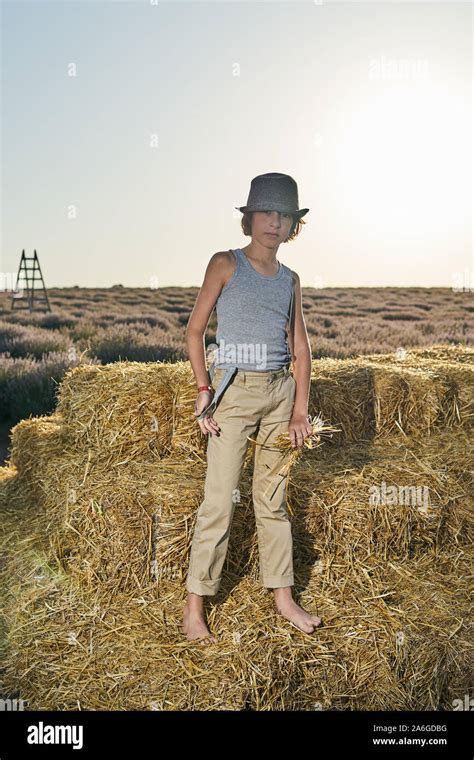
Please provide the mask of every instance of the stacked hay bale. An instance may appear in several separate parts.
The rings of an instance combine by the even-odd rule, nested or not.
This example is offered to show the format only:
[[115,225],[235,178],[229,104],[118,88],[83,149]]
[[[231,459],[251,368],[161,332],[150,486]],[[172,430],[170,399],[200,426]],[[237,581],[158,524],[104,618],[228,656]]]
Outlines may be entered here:
[[335,657],[331,660],[302,657],[302,710],[305,700],[317,702],[325,709],[422,709],[451,709],[452,700],[469,692],[471,667],[469,576],[472,559],[472,473],[466,472],[466,462],[472,462],[472,443],[466,431],[455,434],[437,433],[424,440],[393,441],[388,449],[386,442],[369,447],[360,443],[347,446],[336,459],[329,449],[309,453],[291,472],[290,496],[294,511],[293,525],[299,570],[297,581],[302,590],[303,607],[317,608],[328,626],[334,626]]
[[272,597],[258,582],[258,555],[251,497],[252,447],[248,450],[221,588],[210,604],[209,624],[221,643],[207,648],[186,640],[180,631],[189,550],[197,509],[203,497],[207,445],[192,415],[196,387],[189,363],[170,365],[130,363],[76,368],[62,382],[56,415],[21,422],[13,431],[11,465],[0,472],[0,505],[4,519],[4,601],[7,636],[3,693],[19,692],[32,709],[439,709],[468,692],[469,660],[467,573],[472,539],[470,532],[474,358],[473,350],[454,351],[435,348],[433,354],[410,352],[401,360],[396,356],[314,361],[309,413],[319,413],[340,431],[321,448],[304,452],[291,469],[288,496],[293,525],[296,589],[300,604],[322,616],[326,625],[311,636],[299,632],[274,612]]

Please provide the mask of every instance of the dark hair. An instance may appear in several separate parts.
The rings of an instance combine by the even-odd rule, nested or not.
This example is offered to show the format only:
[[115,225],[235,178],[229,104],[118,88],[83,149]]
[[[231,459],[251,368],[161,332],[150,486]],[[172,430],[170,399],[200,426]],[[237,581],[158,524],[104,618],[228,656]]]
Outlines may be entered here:
[[[287,240],[283,242],[287,242],[294,239],[295,239],[301,231],[303,226],[306,222],[301,218],[293,217],[293,221]],[[248,211],[243,213],[241,221],[241,225],[243,232],[245,236],[251,236],[251,229],[252,223],[253,211]]]

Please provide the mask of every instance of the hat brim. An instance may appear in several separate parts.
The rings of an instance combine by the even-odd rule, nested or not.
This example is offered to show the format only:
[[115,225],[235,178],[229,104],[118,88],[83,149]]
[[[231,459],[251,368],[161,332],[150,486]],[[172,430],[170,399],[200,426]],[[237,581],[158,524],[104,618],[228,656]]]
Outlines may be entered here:
[[[304,208],[306,209],[301,209],[296,212],[293,212],[294,216],[297,216],[299,219],[308,213],[310,209],[308,208]],[[234,207],[235,209],[241,211],[243,214],[247,211],[251,211],[256,209],[250,209],[246,206],[242,206],[244,207]]]

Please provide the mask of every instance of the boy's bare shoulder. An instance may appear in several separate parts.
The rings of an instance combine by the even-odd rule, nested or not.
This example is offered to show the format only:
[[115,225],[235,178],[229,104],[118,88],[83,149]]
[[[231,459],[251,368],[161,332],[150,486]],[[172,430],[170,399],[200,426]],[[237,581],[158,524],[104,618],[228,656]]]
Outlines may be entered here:
[[236,259],[231,249],[227,251],[220,251],[213,254],[208,265],[208,269],[211,273],[213,277],[218,277],[223,286],[232,275],[236,266]]
[[225,266],[227,264],[232,264],[236,261],[232,250],[228,250],[226,251],[221,251],[214,253],[210,260],[212,261]]

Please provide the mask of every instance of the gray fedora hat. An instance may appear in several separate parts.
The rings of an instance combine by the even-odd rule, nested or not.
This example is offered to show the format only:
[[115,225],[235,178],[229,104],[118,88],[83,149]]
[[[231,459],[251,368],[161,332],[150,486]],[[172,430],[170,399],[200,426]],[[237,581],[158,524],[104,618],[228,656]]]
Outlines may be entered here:
[[305,215],[310,210],[307,208],[299,209],[298,190],[296,181],[290,176],[285,174],[274,172],[270,172],[256,177],[251,181],[251,185],[246,206],[238,207],[234,207],[243,213],[247,211],[260,211],[273,210],[285,213],[290,213],[299,218]]

